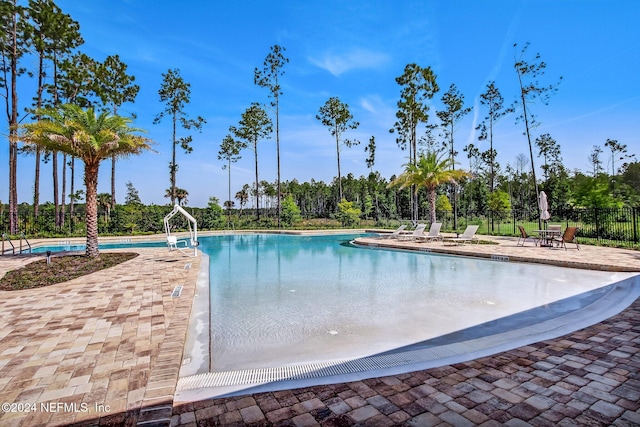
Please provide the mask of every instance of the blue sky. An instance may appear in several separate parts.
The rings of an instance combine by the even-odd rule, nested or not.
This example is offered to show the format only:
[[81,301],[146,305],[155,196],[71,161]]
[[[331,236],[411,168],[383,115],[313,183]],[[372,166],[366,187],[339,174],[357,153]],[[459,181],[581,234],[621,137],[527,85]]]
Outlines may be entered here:
[[[367,175],[365,146],[372,135],[377,138],[376,169],[386,178],[401,172],[408,153],[400,150],[388,130],[393,126],[400,88],[395,81],[409,62],[432,67],[441,90],[433,99],[430,122],[437,123],[436,110],[441,109],[440,98],[453,82],[465,97],[466,105],[476,107],[456,129],[455,140],[460,166],[468,169],[468,161],[462,148],[471,142],[485,150],[474,129],[485,113],[476,101],[492,79],[508,103],[514,100],[518,89],[513,64],[516,53],[512,44],[531,42],[530,54],[540,53],[548,68],[542,82],[553,83],[562,75],[562,83],[549,105],[532,106],[540,124],[533,137],[549,132],[561,146],[564,163],[571,169],[589,170],[587,158],[594,144],[602,146],[608,137],[627,145],[630,153],[640,154],[640,28],[637,24],[640,2],[583,0],[493,1],[460,0],[408,1],[399,0],[357,1],[239,1],[235,2],[143,0],[57,0],[57,4],[79,22],[85,43],[80,50],[99,61],[118,53],[141,88],[135,103],[124,105],[120,112],[137,114],[136,126],[147,130],[157,152],[120,161],[117,170],[117,198],[123,203],[127,180],[137,188],[144,203],[166,204],[165,191],[169,186],[168,165],[171,153],[169,120],[154,126],[153,119],[163,108],[157,93],[166,70],[179,67],[182,77],[191,84],[192,96],[186,111],[192,117],[203,116],[207,121],[202,133],[193,133],[193,154],[178,153],[177,186],[189,190],[189,206],[205,206],[210,195],[227,200],[227,174],[217,156],[221,141],[252,101],[268,103],[268,91],[253,84],[254,67],[260,67],[273,44],[284,46],[290,62],[283,69],[281,105],[281,156],[282,180],[330,180],[337,175],[335,144],[327,129],[315,118],[319,108],[333,95],[348,104],[360,127],[344,136],[361,140],[361,144],[341,151],[342,174]],[[528,153],[527,141],[513,115],[500,120],[495,130],[494,141],[501,166],[514,165],[518,153]],[[276,181],[275,139],[259,142],[260,179]],[[253,153],[247,149],[232,169],[232,192],[253,181]],[[32,201],[34,157],[19,157],[19,201]],[[43,165],[42,199],[51,201],[51,165]],[[110,164],[106,161],[101,168],[99,192],[110,192]],[[22,108],[30,99],[32,82],[22,81],[20,87]],[[1,175],[8,176],[8,148],[0,150]],[[0,200],[7,201],[8,185],[0,185]],[[610,158],[604,151],[605,167]]]

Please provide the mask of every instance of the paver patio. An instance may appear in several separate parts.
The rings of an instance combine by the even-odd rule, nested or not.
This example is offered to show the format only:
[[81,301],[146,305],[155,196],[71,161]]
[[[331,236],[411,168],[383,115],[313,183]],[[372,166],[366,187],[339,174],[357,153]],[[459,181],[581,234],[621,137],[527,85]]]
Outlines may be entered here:
[[[148,411],[142,409],[168,405],[169,415],[178,374],[200,258],[187,258],[165,249],[145,249],[135,249],[140,256],[112,268],[67,282],[43,288],[0,293],[0,403],[13,403],[0,414],[0,425],[65,425],[86,421],[91,426],[102,416],[101,424],[119,425],[147,417],[147,411],[158,416],[158,410]],[[0,256],[0,274],[43,256]],[[171,294],[176,285],[185,285],[181,297],[172,299]],[[185,269],[186,263],[192,263],[191,268]]]
[[[1,426],[64,425],[274,425],[379,426],[468,425],[640,425],[640,300],[610,319],[571,334],[469,362],[398,375],[345,383],[184,403],[173,403],[200,260],[163,249],[135,249],[141,256],[113,268],[59,285],[24,291],[0,292],[0,403],[14,404],[0,414]],[[595,268],[640,271],[640,252],[582,246],[580,251],[515,246],[515,239],[497,238],[498,245],[451,246],[448,251],[484,256],[496,255],[528,258],[540,262],[563,262]],[[0,256],[0,274],[31,261],[34,257]],[[175,285],[184,285],[181,298],[170,297]],[[435,250],[442,244],[427,244]]]

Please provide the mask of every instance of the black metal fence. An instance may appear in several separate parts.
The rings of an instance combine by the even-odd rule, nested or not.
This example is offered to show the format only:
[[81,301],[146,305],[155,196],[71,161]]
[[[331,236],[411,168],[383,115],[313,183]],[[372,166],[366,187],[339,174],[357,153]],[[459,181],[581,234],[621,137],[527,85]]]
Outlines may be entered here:
[[[568,226],[579,226],[578,240],[584,243],[640,248],[640,207],[631,207],[627,208],[600,208],[568,209],[556,212],[551,212],[551,218],[546,222],[540,221],[538,212],[509,211],[488,213],[484,212],[459,212],[458,217],[458,232],[468,224],[480,225],[478,234],[501,235],[519,235],[517,225],[521,225],[529,232],[536,229],[545,228],[550,224],[558,224],[564,228]],[[442,212],[437,218],[443,222],[443,229],[453,229],[453,212]]]
[[[478,234],[501,235],[518,235],[517,225],[521,225],[528,231],[554,224],[579,227],[578,240],[583,243],[640,248],[640,207],[610,209],[604,208],[570,209],[551,213],[551,218],[546,224],[539,222],[538,211],[470,212],[457,212],[457,227],[454,227],[454,217],[452,212],[437,212],[437,219],[443,223],[442,231],[462,231],[469,224],[480,225]],[[98,222],[100,235],[118,235],[142,233],[161,233],[163,229],[163,218],[171,209],[167,206],[142,206],[137,210],[119,206],[108,214],[101,211]],[[31,211],[23,210],[18,213],[18,233],[24,233],[28,238],[41,237],[68,237],[85,235],[84,206],[80,205],[73,215],[66,213],[63,221],[56,222],[54,212],[44,211],[36,218]],[[189,209],[196,218],[200,229],[220,229],[228,227],[226,217],[214,216],[206,209]],[[377,226],[394,227],[400,219],[380,218],[376,221],[363,221],[355,227],[368,227]],[[0,232],[10,234],[8,210],[0,211]],[[421,216],[421,221],[428,221],[428,215],[425,211]],[[248,222],[246,226],[256,229],[256,223]],[[180,229],[179,217],[174,224]]]

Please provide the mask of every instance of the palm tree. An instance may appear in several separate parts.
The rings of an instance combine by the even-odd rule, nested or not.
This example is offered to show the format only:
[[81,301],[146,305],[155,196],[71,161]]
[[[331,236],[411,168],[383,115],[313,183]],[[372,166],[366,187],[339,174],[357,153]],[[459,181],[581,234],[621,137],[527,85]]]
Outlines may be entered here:
[[414,190],[416,197],[420,187],[424,187],[428,192],[430,222],[436,222],[436,208],[437,188],[441,185],[447,183],[457,184],[458,180],[471,175],[463,170],[455,170],[451,169],[452,158],[445,154],[438,157],[438,152],[428,151],[420,155],[416,163],[409,162],[405,165],[405,171],[390,183],[387,188],[399,185],[401,190],[408,187],[415,185]]
[[176,201],[179,206],[185,206],[188,202],[188,198],[189,192],[185,189],[180,188],[176,187],[174,192],[172,194],[171,188],[165,190],[165,198],[171,198]]
[[241,190],[239,191],[235,194],[235,198],[239,201],[240,205],[240,211],[239,216],[242,216],[244,204],[245,206],[248,201],[249,197],[249,186],[248,184],[244,184]]
[[85,110],[75,105],[65,104],[58,107],[39,110],[40,121],[23,125],[26,133],[20,137],[25,143],[38,145],[46,149],[61,151],[81,159],[84,164],[84,181],[86,188],[86,220],[87,234],[86,257],[99,257],[98,243],[97,210],[97,182],[100,163],[114,155],[121,157],[140,153],[151,148],[149,139],[133,133],[142,130],[130,127],[131,119],[113,115],[103,112],[98,115],[92,108]]
[[105,215],[105,221],[107,221],[110,217],[111,209],[112,195],[108,193],[99,193],[101,194],[97,194],[97,200],[98,206],[102,208]]
[[185,189],[180,188],[176,188],[176,199],[179,205],[182,206],[186,206],[188,202],[188,198],[189,192]]

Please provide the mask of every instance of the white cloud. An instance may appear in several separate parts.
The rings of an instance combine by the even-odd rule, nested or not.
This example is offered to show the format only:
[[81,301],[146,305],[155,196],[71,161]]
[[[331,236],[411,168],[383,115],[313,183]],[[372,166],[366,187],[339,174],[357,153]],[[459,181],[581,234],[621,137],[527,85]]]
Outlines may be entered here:
[[318,67],[327,70],[336,77],[350,70],[361,68],[376,68],[390,61],[390,57],[383,53],[371,51],[364,49],[353,49],[353,50],[339,54],[325,53],[321,58],[313,57],[308,58],[310,62]]
[[367,95],[359,99],[359,106],[364,110],[370,113],[377,118],[378,121],[388,121],[393,122],[395,113],[394,104],[384,100],[378,95]]
[[375,114],[376,113],[376,109],[375,107],[369,99],[364,98],[362,99],[361,100],[361,107],[367,111],[368,111]]

